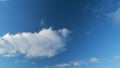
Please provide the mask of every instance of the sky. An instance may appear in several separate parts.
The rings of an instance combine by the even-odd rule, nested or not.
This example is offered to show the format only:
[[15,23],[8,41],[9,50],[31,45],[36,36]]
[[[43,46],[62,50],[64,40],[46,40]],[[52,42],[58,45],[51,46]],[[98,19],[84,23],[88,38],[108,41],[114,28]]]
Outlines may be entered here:
[[3,68],[119,68],[120,66],[120,1],[118,0],[0,0],[0,67]]

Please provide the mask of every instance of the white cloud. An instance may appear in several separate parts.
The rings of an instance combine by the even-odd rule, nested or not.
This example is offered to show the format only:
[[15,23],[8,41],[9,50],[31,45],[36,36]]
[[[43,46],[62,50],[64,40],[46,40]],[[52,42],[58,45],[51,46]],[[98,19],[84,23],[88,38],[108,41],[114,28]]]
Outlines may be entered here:
[[117,9],[117,10],[108,14],[109,17],[112,18],[113,22],[117,23],[118,25],[120,22],[120,8]]
[[85,62],[81,61],[74,61],[70,62],[72,66],[79,66],[83,64],[85,64]]
[[54,67],[57,68],[65,68],[71,66],[69,63],[64,63],[62,64],[58,64]]
[[[44,68],[68,68],[75,67],[79,67],[83,65],[89,65],[91,63],[96,63],[100,63],[100,59],[98,58],[90,58],[90,59],[86,61],[80,60],[73,61],[66,63],[55,64],[55,65],[51,66],[47,66]],[[87,62],[91,62],[89,63]]]
[[72,62],[65,63],[57,64],[53,66],[47,66],[44,68],[64,68],[73,67],[77,67],[82,65],[85,64],[83,61],[70,61]]
[[26,32],[18,33],[14,35],[12,35],[8,33],[1,37],[0,38],[0,54],[1,56],[5,56],[9,57],[19,55],[17,54],[22,54],[26,56],[27,57],[31,58],[40,57],[50,57],[54,56],[58,53],[63,50],[65,46],[65,41],[63,41],[67,39],[66,38],[69,32],[69,30],[65,28],[57,30],[53,30],[52,28],[47,28],[49,29],[42,29],[41,31],[33,33],[29,32]]
[[95,63],[99,63],[101,61],[97,58],[92,58],[91,57],[90,62]]
[[63,37],[67,37],[69,33],[72,33],[70,31],[65,28],[61,29],[60,29],[57,31],[61,33]]

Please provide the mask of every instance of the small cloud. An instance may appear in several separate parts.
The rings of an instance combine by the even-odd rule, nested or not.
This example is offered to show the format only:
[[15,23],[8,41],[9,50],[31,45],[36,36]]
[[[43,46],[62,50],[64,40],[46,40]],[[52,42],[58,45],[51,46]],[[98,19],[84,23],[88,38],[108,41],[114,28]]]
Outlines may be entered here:
[[43,68],[68,68],[71,67],[69,68],[73,67],[71,68],[75,67],[79,67],[83,65],[88,65],[89,63],[88,64],[89,61],[93,63],[100,63],[100,59],[96,58],[90,58],[90,60],[86,61],[81,60],[77,60],[65,63],[56,64],[52,66],[47,66]]
[[47,66],[44,68],[64,68],[72,66],[68,63],[61,63],[63,64],[58,64],[51,66]]
[[116,63],[120,62],[120,56],[113,56],[112,59],[109,60],[109,62]]
[[33,62],[32,61],[32,65],[35,65],[37,63]]
[[46,18],[42,18],[40,22],[40,26],[43,27],[47,25],[46,22],[47,19]]
[[16,64],[20,63],[27,62],[27,60],[15,60],[14,63]]
[[63,68],[74,67],[78,67],[84,64],[86,64],[82,61],[70,61],[72,62],[65,63],[57,64],[53,66],[47,66],[44,68]]
[[44,18],[43,20],[42,18],[40,24],[43,25],[45,24]]
[[69,33],[70,34],[71,33],[68,29],[65,28],[61,29],[60,29],[57,31],[61,33],[63,37],[67,37]]
[[70,65],[77,66],[81,66],[81,65],[86,63],[82,61],[81,61],[74,61],[70,62],[72,64]]
[[62,64],[58,64],[57,63],[56,68],[65,68],[70,66],[70,64],[68,63],[64,63]]
[[95,63],[99,63],[101,61],[97,58],[92,58],[91,57],[90,62]]
[[120,59],[120,56],[114,56],[113,59]]

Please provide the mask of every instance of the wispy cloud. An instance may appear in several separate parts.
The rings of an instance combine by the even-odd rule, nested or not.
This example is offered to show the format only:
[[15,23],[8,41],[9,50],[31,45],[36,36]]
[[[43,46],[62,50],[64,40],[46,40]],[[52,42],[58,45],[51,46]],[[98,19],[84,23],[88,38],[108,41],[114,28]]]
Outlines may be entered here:
[[111,60],[109,61],[115,63],[116,63],[120,62],[120,56],[113,56]]
[[45,23],[44,19],[41,19],[40,25],[43,26]]
[[47,66],[44,68],[64,68],[73,67],[77,67],[82,65],[85,64],[84,62],[79,60],[80,61],[73,61],[66,63],[57,64],[53,66]]
[[66,63],[57,64],[52,66],[47,66],[44,68],[68,68],[75,67],[79,67],[83,65],[89,65],[91,63],[100,63],[100,59],[98,58],[90,58],[90,59],[86,61],[82,60],[76,60]]
[[26,32],[18,33],[14,35],[12,35],[8,33],[1,37],[0,38],[0,55],[3,56],[8,57],[15,56],[19,54],[23,54],[24,55],[28,58],[43,57],[50,57],[54,56],[65,49],[65,42],[67,35],[68,37],[69,31],[69,30],[65,28],[57,30],[53,30],[52,28],[47,28],[49,29],[43,29],[38,32],[32,33],[30,32]]
[[108,13],[108,15],[106,16],[108,16],[112,19],[114,23],[120,24],[120,8],[118,8],[118,9],[110,13]]
[[0,2],[8,2],[8,0],[0,0]]
[[113,59],[120,59],[120,56],[114,56]]
[[26,62],[28,61],[24,59],[25,60],[15,60],[14,63],[16,64]]

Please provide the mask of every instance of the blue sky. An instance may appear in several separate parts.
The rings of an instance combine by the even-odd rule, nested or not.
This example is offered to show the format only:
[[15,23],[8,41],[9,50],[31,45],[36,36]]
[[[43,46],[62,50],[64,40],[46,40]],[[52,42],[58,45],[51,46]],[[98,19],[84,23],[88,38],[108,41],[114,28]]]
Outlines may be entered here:
[[0,67],[3,68],[114,68],[119,68],[120,64],[120,1],[118,0],[65,0],[0,0]]

